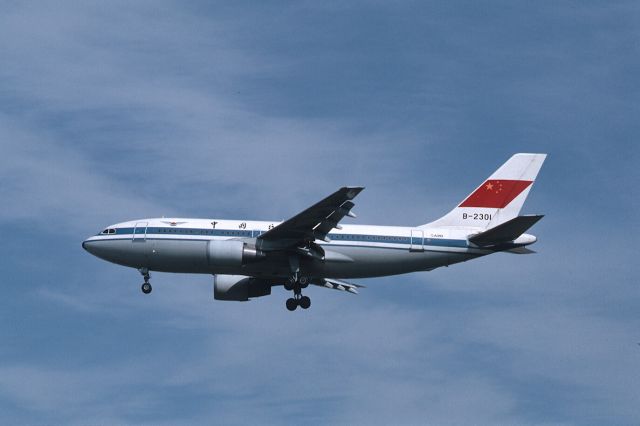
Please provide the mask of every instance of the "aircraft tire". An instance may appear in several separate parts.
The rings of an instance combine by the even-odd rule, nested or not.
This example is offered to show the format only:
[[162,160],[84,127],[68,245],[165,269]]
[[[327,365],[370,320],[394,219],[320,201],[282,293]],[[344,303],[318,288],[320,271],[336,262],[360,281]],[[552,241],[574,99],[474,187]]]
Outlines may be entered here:
[[143,283],[141,287],[142,291],[144,294],[148,294],[151,293],[152,289],[152,287],[150,283]]
[[286,308],[290,311],[294,311],[297,307],[298,304],[296,300],[292,298],[288,298],[286,302]]
[[306,296],[302,296],[299,302],[300,307],[304,309],[308,309],[310,307],[311,303],[311,302],[310,298]]

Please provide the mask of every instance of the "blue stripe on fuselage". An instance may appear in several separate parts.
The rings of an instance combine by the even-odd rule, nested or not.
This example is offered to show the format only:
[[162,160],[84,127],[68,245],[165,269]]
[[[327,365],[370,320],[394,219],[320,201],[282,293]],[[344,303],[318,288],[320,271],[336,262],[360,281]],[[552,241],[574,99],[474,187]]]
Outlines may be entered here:
[[[422,238],[412,238],[407,236],[352,234],[335,233],[327,235],[331,240],[337,242],[351,242],[374,243],[413,245],[435,246],[467,248],[468,246],[467,240],[457,239],[442,239]],[[176,235],[195,236],[199,235],[206,236],[229,237],[249,238],[256,237],[265,231],[240,230],[218,229],[188,228],[162,227],[146,227],[146,234],[163,235],[171,236]],[[134,227],[128,228],[116,228],[116,235],[132,235],[134,232]],[[144,235],[145,232],[139,232],[144,228],[136,229],[136,235]],[[96,234],[100,236],[105,234]],[[115,234],[109,234],[110,237]]]

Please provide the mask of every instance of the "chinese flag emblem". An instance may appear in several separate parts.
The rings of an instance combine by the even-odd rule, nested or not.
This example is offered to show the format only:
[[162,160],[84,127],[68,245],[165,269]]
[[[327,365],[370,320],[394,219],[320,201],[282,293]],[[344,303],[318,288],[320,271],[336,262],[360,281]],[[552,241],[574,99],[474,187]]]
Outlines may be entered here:
[[532,184],[532,181],[514,180],[488,180],[469,196],[459,207],[472,207],[495,208],[504,208],[521,193]]

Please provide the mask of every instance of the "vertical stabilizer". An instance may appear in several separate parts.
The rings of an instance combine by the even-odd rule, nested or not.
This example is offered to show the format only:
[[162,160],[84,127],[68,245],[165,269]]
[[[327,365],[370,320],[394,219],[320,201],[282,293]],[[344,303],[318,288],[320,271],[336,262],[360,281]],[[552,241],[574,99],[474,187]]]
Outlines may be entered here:
[[546,154],[537,154],[519,153],[514,155],[479,186],[455,208],[445,216],[433,222],[422,226],[443,226],[472,227],[488,229],[508,221],[518,216],[540,169],[546,157]]

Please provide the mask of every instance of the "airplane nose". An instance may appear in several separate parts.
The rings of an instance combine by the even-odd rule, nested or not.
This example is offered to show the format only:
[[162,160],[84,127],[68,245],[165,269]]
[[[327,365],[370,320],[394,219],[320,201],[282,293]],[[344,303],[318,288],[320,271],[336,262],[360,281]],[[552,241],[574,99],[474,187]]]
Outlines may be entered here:
[[94,255],[96,255],[96,250],[97,248],[95,242],[93,242],[89,240],[86,240],[82,242],[82,248],[88,252]]
[[117,240],[107,240],[99,238],[91,237],[82,242],[82,248],[92,255],[104,260],[115,263],[129,265],[132,261],[136,264],[146,260],[146,246],[142,244],[131,245],[131,242],[125,242]]

